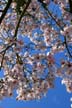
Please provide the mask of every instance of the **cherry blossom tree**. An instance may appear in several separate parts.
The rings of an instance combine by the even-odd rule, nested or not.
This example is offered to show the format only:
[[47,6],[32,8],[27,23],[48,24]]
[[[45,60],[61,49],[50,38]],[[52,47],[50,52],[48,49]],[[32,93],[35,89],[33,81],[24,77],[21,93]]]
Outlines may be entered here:
[[[67,91],[71,93],[72,91],[72,0],[21,0],[0,0],[0,69],[4,74],[3,78],[0,79],[0,99],[3,99],[4,97],[13,96],[13,90],[16,90],[17,95],[16,99],[19,100],[28,100],[39,99],[47,93],[48,89],[53,88],[54,88],[54,81],[56,77],[61,77],[62,81],[62,84],[65,84],[66,88]],[[58,7],[60,13],[61,13],[59,17],[57,11],[53,12],[50,7],[50,3],[51,4],[57,7]],[[55,58],[59,56],[60,54],[59,58]]]

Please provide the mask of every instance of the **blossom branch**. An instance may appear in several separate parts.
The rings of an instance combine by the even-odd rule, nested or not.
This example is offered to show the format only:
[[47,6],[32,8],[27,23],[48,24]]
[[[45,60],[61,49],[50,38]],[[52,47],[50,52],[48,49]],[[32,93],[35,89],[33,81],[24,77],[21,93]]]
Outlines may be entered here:
[[18,30],[21,20],[24,15],[26,11],[29,6],[29,5],[31,2],[31,0],[29,0],[26,6],[23,10],[19,19],[18,23],[16,27],[14,38],[16,38]]
[[1,54],[5,52],[16,43],[12,43],[12,44],[7,46],[5,49],[0,52],[0,54]]
[[3,62],[6,51],[5,50],[2,56],[2,60],[0,66],[0,70],[2,68],[3,64]]
[[[59,23],[57,22],[59,21],[56,21],[55,17],[54,17],[46,6],[47,6],[45,2],[44,4],[42,0],[37,0],[41,3],[42,3],[43,8],[47,11],[52,18],[56,23],[61,30],[64,31],[63,28],[64,27],[61,27]],[[65,43],[64,41],[65,45],[65,46],[70,57],[71,59],[72,57],[72,56],[69,50],[68,45],[66,39],[66,37],[64,37]],[[70,0],[69,1],[71,7],[72,5],[72,3],[71,5],[72,1]],[[66,25],[64,24],[63,22],[64,26]]]
[[72,56],[68,47],[66,37],[64,37],[65,42],[64,42],[67,50],[70,57],[72,58]]
[[12,0],[8,0],[8,2],[0,18],[0,23],[1,25],[2,21],[4,18],[12,2]]
[[4,57],[6,53],[7,50],[15,44],[13,42],[10,46],[9,44],[5,49],[0,52],[1,55],[3,52],[1,64],[0,66],[0,70],[1,69],[3,65]]
[[[27,3],[25,8],[24,8],[18,21],[18,23],[16,27],[14,36],[15,40],[16,40],[18,29],[23,16],[24,16],[24,15],[26,11],[29,6],[29,5],[31,2],[31,0],[29,0],[28,3]],[[16,54],[18,63],[20,64],[23,63],[19,55],[18,54],[17,52]]]

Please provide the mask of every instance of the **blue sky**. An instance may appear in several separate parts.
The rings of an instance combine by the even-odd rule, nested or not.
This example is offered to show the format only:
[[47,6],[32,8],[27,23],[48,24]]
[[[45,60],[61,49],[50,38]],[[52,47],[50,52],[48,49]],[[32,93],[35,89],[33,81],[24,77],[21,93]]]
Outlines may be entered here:
[[65,86],[63,85],[61,85],[61,79],[59,78],[58,77],[55,81],[55,88],[53,89],[49,89],[47,93],[47,96],[42,98],[41,100],[27,101],[16,101],[15,98],[6,98],[1,101],[0,102],[0,108],[70,108],[71,101],[70,103],[70,98],[72,95],[72,94],[67,93],[66,90]]
[[[71,96],[72,98],[72,94],[67,93],[66,89],[64,85],[61,85],[61,79],[60,78],[56,78],[55,83],[55,88],[53,89],[49,89],[45,98],[44,96],[43,98],[39,100],[27,101],[16,101],[14,97],[12,98],[6,98],[0,101],[0,108],[70,108],[70,103],[71,105],[70,98]],[[53,3],[52,1],[49,7],[50,10],[53,10],[54,13],[58,15],[58,17],[61,17],[61,13],[60,10],[57,9],[59,9],[57,5],[55,6]],[[0,72],[0,77],[3,76]]]

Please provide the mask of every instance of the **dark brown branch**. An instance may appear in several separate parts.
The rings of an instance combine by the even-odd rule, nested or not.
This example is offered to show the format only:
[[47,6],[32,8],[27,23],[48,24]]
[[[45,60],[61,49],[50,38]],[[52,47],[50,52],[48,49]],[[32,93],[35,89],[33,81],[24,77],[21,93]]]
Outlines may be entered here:
[[22,65],[23,63],[22,59],[21,58],[18,54],[17,52],[16,54],[17,59],[17,63],[18,63]]
[[[23,16],[24,16],[24,15],[26,11],[29,6],[29,5],[31,2],[31,0],[29,0],[27,4],[26,5],[26,6],[23,10],[21,14],[16,27],[14,36],[15,40],[17,39],[17,35],[19,26]],[[19,55],[18,54],[17,52],[16,54],[17,58],[17,61],[19,64],[23,64],[23,62]],[[16,44],[15,45],[16,47]]]
[[65,45],[65,46],[70,57],[72,58],[72,56],[68,47],[66,37],[64,37],[65,43],[64,41]]
[[12,44],[7,46],[5,49],[0,52],[0,54],[4,54],[2,55],[2,59],[0,69],[1,69],[3,65],[4,57],[6,53],[7,50],[15,44],[16,43],[12,43]]
[[1,64],[0,69],[1,69],[3,65],[4,57],[6,52],[7,51],[3,52]]
[[72,13],[72,0],[69,0],[69,1],[70,13]]
[[0,12],[3,12],[5,10],[0,10]]
[[7,46],[5,49],[0,52],[0,54],[1,54],[5,52],[16,43],[12,43],[12,44]]
[[16,27],[15,32],[14,38],[16,38],[19,26],[23,16],[24,16],[24,15],[26,11],[29,6],[29,5],[31,2],[31,0],[29,0],[28,3],[27,3],[25,8],[24,8],[18,21],[18,23]]
[[[26,10],[28,7],[31,1],[32,0],[29,0],[21,15],[19,19],[18,24],[17,24],[14,37],[18,36],[17,35],[18,30],[19,26],[20,23],[23,16],[26,11]],[[11,45],[15,45],[15,43],[11,43],[13,44],[7,46],[5,49],[0,52],[0,54],[3,54],[1,63],[0,70],[3,64],[4,57],[7,50],[11,47],[13,46]],[[3,17],[4,19],[4,17],[6,13],[5,13]],[[18,54],[17,57],[19,57]],[[20,60],[19,62],[21,62]],[[3,19],[2,18],[2,20],[3,20]]]
[[[42,5],[43,7],[48,13],[56,23],[59,28],[63,31],[64,31],[63,28],[63,26],[62,28],[58,22],[57,22],[55,18],[51,13],[47,7],[45,6],[48,6],[44,3],[43,2],[42,0],[38,0]],[[72,56],[68,47],[67,40],[66,42],[66,37],[64,37],[64,40],[65,46],[70,57],[71,59],[72,57]],[[72,2],[71,0],[69,0],[70,2],[71,3],[72,3]],[[72,9],[72,4],[71,5],[70,3],[70,5]],[[65,27],[65,24],[64,25]]]
[[[62,28],[58,22],[57,20],[56,22],[56,18],[55,18],[47,7],[47,4],[42,2],[44,1],[43,0],[39,0],[40,3],[42,3],[42,7],[46,10],[51,17],[56,23],[59,28],[63,31],[63,26]],[[63,23],[64,26],[67,24]]]
[[4,18],[12,2],[12,0],[8,0],[8,2],[0,18],[0,23],[1,25],[2,21]]

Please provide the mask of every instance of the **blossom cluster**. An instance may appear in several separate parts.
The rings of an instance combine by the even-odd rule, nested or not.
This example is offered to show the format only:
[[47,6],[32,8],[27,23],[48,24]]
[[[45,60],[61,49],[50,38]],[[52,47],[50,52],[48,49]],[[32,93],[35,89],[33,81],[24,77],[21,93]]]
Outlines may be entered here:
[[[13,91],[16,90],[17,95],[16,99],[19,100],[27,100],[40,99],[44,94],[45,96],[48,90],[49,89],[54,87],[54,81],[56,77],[61,77],[62,79],[62,84],[65,84],[68,92],[72,92],[72,26],[71,24],[72,16],[70,12],[66,10],[66,8],[69,3],[65,0],[52,0],[54,1],[48,0],[31,0],[31,3],[29,0],[23,5],[18,8],[19,12],[18,13],[16,0],[13,0],[4,18],[1,23],[0,28],[0,67],[3,71],[4,75],[0,80],[0,100],[4,97],[11,96],[9,97],[13,96]],[[49,7],[52,3],[53,6],[59,7],[60,10],[62,14],[60,18],[58,17],[57,16],[57,12],[55,15],[51,9],[50,11]],[[2,6],[0,6],[1,11],[2,10],[4,9],[6,5],[6,1],[2,0],[0,2]],[[58,58],[58,54],[60,54],[60,60],[56,59],[56,55]],[[2,12],[0,12],[0,17],[1,19]]]

